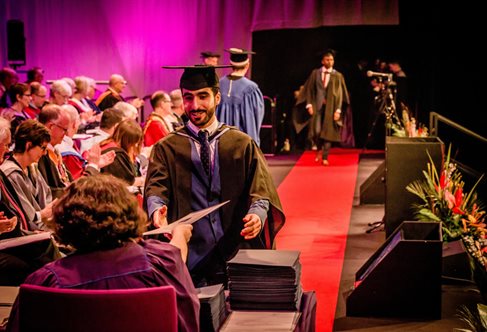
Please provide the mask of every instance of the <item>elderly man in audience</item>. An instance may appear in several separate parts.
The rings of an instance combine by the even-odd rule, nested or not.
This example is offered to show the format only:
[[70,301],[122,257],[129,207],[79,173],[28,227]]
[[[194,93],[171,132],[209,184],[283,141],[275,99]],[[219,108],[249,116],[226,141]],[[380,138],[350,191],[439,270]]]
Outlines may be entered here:
[[20,124],[15,134],[15,146],[12,154],[0,167],[3,173],[7,176],[20,199],[21,206],[28,224],[28,230],[46,230],[44,223],[45,219],[50,217],[52,213],[52,199],[51,190],[40,174],[35,164],[46,152],[47,147],[51,138],[47,128],[35,120],[29,119]]
[[144,144],[146,147],[150,147],[160,139],[166,136],[180,126],[178,119],[171,110],[172,103],[169,94],[164,91],[155,91],[150,100],[153,111],[149,117],[144,127]]
[[170,92],[171,103],[172,102],[171,108],[174,115],[178,118],[180,126],[181,125],[182,126],[189,120],[184,110],[182,94],[180,89],[175,89]]
[[[153,239],[144,240],[142,236],[147,224],[147,217],[132,194],[127,190],[124,182],[110,176],[83,177],[71,185],[55,207],[51,224],[57,237],[61,243],[75,249],[75,253],[49,264],[30,275],[24,283],[57,288],[98,289],[112,289],[143,288],[169,285],[175,287],[178,318],[178,331],[199,331],[199,311],[200,307],[198,297],[185,264],[188,248],[187,243],[191,236],[192,225],[183,224],[173,228],[171,241],[167,244]],[[18,311],[18,301],[13,306],[9,322],[8,330],[17,330],[19,322]]]
[[63,138],[62,142],[54,147],[61,153],[63,162],[74,180],[83,175],[90,175],[97,174],[100,169],[113,162],[115,156],[114,152],[101,155],[101,150],[98,144],[94,147],[84,156],[82,156],[78,147],[73,139],[74,135],[77,133],[80,123],[80,116],[75,108],[71,105],[62,105],[61,107],[62,111],[68,116],[70,120],[66,134]]
[[73,179],[71,174],[64,164],[60,152],[55,146],[61,143],[69,128],[70,122],[69,116],[57,105],[50,104],[45,106],[39,115],[39,122],[45,125],[49,131],[51,140],[47,147],[47,153],[41,157],[38,164],[38,168],[51,189],[53,197],[59,197]]
[[[122,94],[122,93],[126,86],[127,82],[124,77],[118,74],[112,74],[109,80],[109,85],[106,91],[100,95],[96,101],[96,104],[102,111],[108,108],[113,107],[117,103],[121,101],[126,101]],[[144,101],[139,98],[135,98],[130,102],[134,107],[139,108],[143,105]]]

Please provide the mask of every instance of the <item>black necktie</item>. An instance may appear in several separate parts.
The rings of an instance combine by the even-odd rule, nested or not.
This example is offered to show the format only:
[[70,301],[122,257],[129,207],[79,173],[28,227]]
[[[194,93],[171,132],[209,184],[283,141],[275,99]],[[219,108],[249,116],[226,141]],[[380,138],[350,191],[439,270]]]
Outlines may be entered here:
[[198,133],[199,140],[201,145],[200,152],[200,159],[203,167],[208,176],[209,174],[210,176],[210,167],[211,163],[210,154],[210,147],[208,139],[208,132],[205,130],[200,130]]

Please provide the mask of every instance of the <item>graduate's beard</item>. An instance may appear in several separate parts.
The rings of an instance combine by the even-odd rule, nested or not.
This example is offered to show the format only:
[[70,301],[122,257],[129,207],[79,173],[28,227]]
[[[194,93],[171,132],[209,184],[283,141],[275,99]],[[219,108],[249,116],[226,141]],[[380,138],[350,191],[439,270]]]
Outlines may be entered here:
[[[215,106],[208,109],[190,110],[187,114],[191,122],[196,126],[201,128],[206,126],[213,118],[215,115],[216,110],[216,106]],[[198,119],[193,118],[193,114],[197,115]]]

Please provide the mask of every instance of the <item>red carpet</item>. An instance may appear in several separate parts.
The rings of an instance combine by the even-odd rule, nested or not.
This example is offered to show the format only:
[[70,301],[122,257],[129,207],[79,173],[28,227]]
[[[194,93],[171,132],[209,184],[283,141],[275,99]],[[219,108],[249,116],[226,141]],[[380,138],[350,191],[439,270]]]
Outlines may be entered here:
[[330,166],[325,167],[314,161],[315,151],[305,152],[298,161],[296,165],[280,185],[278,190],[286,218],[286,224],[277,237],[277,249],[298,250],[302,252],[300,258],[302,265],[302,283],[304,290],[315,290],[317,295],[317,319],[316,323],[317,331],[332,331],[342,268],[355,187],[358,165],[358,150],[344,149],[332,149],[329,158]]

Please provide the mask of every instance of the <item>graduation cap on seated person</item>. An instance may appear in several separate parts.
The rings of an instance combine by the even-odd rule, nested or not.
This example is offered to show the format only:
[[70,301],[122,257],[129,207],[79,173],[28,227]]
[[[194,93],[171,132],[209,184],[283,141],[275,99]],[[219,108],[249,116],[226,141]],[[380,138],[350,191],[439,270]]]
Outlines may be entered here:
[[183,73],[180,79],[180,87],[189,90],[197,90],[209,87],[210,88],[219,88],[219,78],[215,70],[217,68],[228,68],[232,66],[226,65],[213,66],[201,65],[194,65],[192,66],[164,66],[161,68],[170,69],[184,69]]
[[249,61],[249,55],[252,54],[256,54],[255,52],[248,50],[237,48],[230,48],[224,51],[231,53],[230,54],[230,63],[235,66],[242,66],[246,65]]

